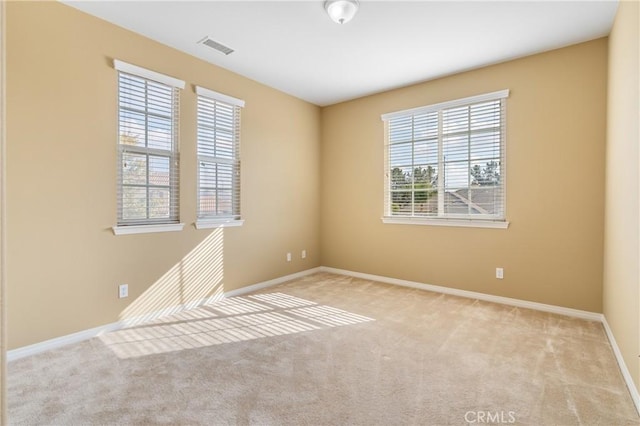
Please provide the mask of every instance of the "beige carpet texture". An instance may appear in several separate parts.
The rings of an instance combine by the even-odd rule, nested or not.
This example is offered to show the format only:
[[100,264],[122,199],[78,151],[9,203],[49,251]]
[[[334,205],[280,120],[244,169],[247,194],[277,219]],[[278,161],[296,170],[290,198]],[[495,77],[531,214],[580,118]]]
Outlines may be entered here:
[[226,299],[150,323],[109,333],[87,341],[10,362],[8,368],[9,424],[20,425],[451,425],[480,424],[563,425],[638,425],[640,421],[601,323],[326,273],[318,273],[250,294]]

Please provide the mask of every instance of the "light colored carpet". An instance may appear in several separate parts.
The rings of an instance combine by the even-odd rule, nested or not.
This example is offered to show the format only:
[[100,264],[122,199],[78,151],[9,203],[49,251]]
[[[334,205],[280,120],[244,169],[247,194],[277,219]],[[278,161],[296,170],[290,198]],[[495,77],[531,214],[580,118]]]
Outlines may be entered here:
[[9,419],[11,424],[141,424],[365,425],[450,425],[488,423],[540,425],[635,425],[640,422],[600,323],[323,273],[306,277],[242,297],[232,298],[188,312],[9,363]]

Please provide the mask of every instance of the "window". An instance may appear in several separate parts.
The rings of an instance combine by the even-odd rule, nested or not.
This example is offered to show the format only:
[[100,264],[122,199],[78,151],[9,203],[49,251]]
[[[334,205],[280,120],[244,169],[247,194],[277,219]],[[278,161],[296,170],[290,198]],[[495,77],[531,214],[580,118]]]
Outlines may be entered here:
[[196,228],[208,228],[220,226],[237,226],[242,224],[240,208],[240,111],[244,105],[244,101],[197,86],[196,91],[198,96],[197,105],[197,145],[198,167],[197,219]]
[[116,234],[178,230],[182,229],[179,219],[179,159],[178,140],[179,88],[184,88],[184,82],[167,76],[116,60],[114,64],[118,72],[118,213],[117,227],[113,228]]
[[410,223],[461,226],[508,227],[505,216],[505,106],[508,90],[382,115],[385,125],[385,223]]

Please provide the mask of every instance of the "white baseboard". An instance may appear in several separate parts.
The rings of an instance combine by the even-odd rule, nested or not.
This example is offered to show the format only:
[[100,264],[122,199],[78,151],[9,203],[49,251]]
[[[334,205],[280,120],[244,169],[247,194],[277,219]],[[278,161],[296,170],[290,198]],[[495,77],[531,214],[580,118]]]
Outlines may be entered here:
[[54,349],[71,344],[81,342],[108,332],[118,330],[124,326],[120,323],[116,322],[67,335],[30,345],[7,351],[7,360],[8,362]]
[[237,296],[303,277],[321,271],[320,267],[314,268],[281,277],[209,297],[182,305],[169,307],[158,311],[93,328],[37,343],[12,350],[7,351],[7,360],[8,362],[54,349],[71,344],[81,342],[98,336],[102,334],[158,319],[168,315],[174,314],[223,299],[224,298]]
[[504,297],[452,288],[427,284],[387,277],[333,268],[327,267],[320,267],[321,271],[360,278],[368,280],[401,286],[420,289],[435,292],[491,302],[552,313],[583,319],[595,321],[601,321],[602,314],[598,313],[529,301]]
[[164,316],[190,309],[228,297],[238,296],[296,279],[319,272],[326,272],[390,284],[491,302],[568,316],[583,319],[601,322],[611,345],[622,374],[638,413],[640,414],[640,395],[628,370],[614,336],[603,314],[546,304],[445,287],[398,279],[328,267],[317,267],[227,292],[183,305],[172,307],[138,317],[120,321],[71,334],[12,350],[7,352],[7,361],[11,361],[40,353],[67,345],[84,341],[108,332],[115,331],[133,325],[158,319]]
[[320,267],[310,269],[306,270],[270,280],[226,292],[221,292],[200,300],[193,301],[183,305],[168,307],[164,309],[121,321],[123,328],[145,323],[159,319],[166,316],[197,308],[200,306],[213,303],[228,297],[233,297],[270,287],[288,281],[300,278],[320,271]]
[[318,267],[306,270],[296,273],[277,278],[271,280],[256,284],[225,292],[225,297],[232,297],[242,295],[289,281],[313,274],[322,271],[322,267]]
[[640,415],[640,394],[627,367],[613,333],[604,315],[602,315],[602,323],[611,346],[628,389],[638,414]]
[[624,380],[637,411],[640,416],[640,395],[623,358],[612,331],[609,326],[606,318],[603,314],[563,307],[522,300],[457,289],[420,283],[375,275],[328,267],[320,267],[322,272],[332,273],[395,285],[420,289],[468,298],[481,300],[530,309],[573,317],[583,319],[601,322],[611,345]]

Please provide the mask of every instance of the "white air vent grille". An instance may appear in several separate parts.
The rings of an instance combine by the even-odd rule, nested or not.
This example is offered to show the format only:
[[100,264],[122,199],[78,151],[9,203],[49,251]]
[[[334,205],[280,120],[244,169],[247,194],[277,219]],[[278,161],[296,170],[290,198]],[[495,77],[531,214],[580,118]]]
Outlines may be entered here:
[[218,51],[226,55],[228,55],[234,52],[234,49],[231,48],[213,40],[208,37],[205,37],[204,39],[200,41],[200,43],[205,45]]

